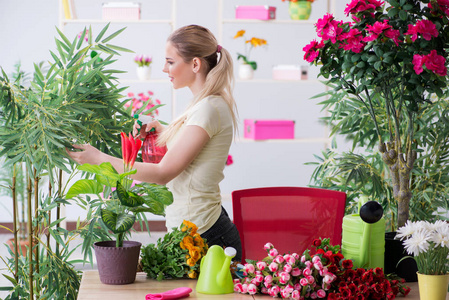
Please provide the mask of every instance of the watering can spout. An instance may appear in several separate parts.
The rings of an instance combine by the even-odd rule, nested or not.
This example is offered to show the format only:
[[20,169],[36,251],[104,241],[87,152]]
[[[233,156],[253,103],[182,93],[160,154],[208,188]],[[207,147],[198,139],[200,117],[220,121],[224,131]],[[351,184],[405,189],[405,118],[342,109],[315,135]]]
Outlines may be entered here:
[[227,278],[230,272],[230,268],[231,260],[236,255],[236,251],[235,249],[231,247],[227,247],[224,251],[225,255],[225,259],[222,267],[217,277],[217,282],[219,285],[224,287],[227,282]]

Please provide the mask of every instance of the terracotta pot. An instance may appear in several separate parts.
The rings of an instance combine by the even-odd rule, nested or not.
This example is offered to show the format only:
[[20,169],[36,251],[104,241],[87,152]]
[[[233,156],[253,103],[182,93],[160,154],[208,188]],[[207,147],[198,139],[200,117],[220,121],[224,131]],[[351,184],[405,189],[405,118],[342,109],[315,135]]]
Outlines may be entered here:
[[[27,254],[27,249],[29,246],[29,241],[27,240],[20,239],[18,243],[18,250],[20,255],[26,256]],[[12,238],[7,241],[7,244],[12,251],[14,253],[15,253],[14,240],[14,238]]]
[[105,284],[118,285],[133,283],[135,280],[138,262],[140,254],[141,243],[134,241],[123,241],[123,247],[115,247],[116,241],[103,241],[94,243],[94,247],[100,279],[101,282]]

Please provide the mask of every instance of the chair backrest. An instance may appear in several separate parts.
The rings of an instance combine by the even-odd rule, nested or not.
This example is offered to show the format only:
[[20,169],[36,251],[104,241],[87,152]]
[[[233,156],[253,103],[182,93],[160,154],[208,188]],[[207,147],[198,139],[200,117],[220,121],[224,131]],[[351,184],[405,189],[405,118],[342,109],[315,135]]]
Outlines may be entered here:
[[260,260],[268,255],[263,246],[268,242],[273,244],[280,254],[291,253],[295,252],[301,255],[303,251],[311,246],[314,239],[320,238],[330,238],[330,243],[334,245],[341,244],[342,232],[342,223],[345,211],[346,193],[327,189],[302,187],[265,187],[232,191],[233,221],[239,231],[242,243],[242,263],[245,259]]

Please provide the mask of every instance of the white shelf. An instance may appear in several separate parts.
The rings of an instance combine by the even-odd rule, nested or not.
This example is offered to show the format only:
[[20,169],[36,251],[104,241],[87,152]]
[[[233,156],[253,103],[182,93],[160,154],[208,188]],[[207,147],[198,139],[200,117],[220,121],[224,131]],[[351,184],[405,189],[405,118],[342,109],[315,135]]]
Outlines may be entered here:
[[289,83],[308,84],[314,84],[321,83],[321,81],[317,80],[318,79],[308,80],[285,80],[265,79],[249,79],[251,80],[236,79],[236,82],[239,83]]
[[130,83],[128,84],[135,83],[171,83],[169,79],[151,79],[147,80],[131,79],[122,79],[118,78],[117,80],[121,83]]
[[263,143],[330,143],[332,139],[328,138],[305,138],[285,139],[276,139],[258,140],[248,139],[241,137],[235,140],[236,143],[252,143],[256,142]]
[[238,24],[245,23],[256,23],[261,24],[259,23],[274,24],[295,24],[300,25],[311,24],[311,25],[315,24],[318,20],[284,20],[280,19],[268,20],[246,19],[223,19],[222,22],[225,23],[240,23]]
[[93,23],[97,24],[106,23],[136,23],[143,24],[141,23],[154,24],[169,24],[173,23],[173,20],[169,19],[153,20],[114,20],[92,19],[63,19],[62,22],[64,24],[84,24],[89,23],[93,24]]

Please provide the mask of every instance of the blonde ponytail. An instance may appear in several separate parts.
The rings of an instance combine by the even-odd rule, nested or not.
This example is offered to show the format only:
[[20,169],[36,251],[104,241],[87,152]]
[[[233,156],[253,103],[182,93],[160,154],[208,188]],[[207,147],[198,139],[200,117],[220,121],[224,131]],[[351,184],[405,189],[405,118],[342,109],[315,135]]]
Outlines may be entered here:
[[225,49],[218,45],[216,40],[212,33],[206,28],[196,25],[189,25],[178,29],[171,34],[168,39],[174,46],[185,62],[187,62],[196,57],[201,59],[202,63],[206,68],[207,75],[204,87],[193,99],[184,113],[172,122],[162,133],[159,137],[158,143],[164,145],[173,137],[182,125],[186,118],[189,109],[204,98],[213,95],[218,95],[222,97],[228,105],[232,115],[234,133],[236,132],[238,115],[235,101],[233,97],[234,80],[233,71],[233,62],[230,53]]

